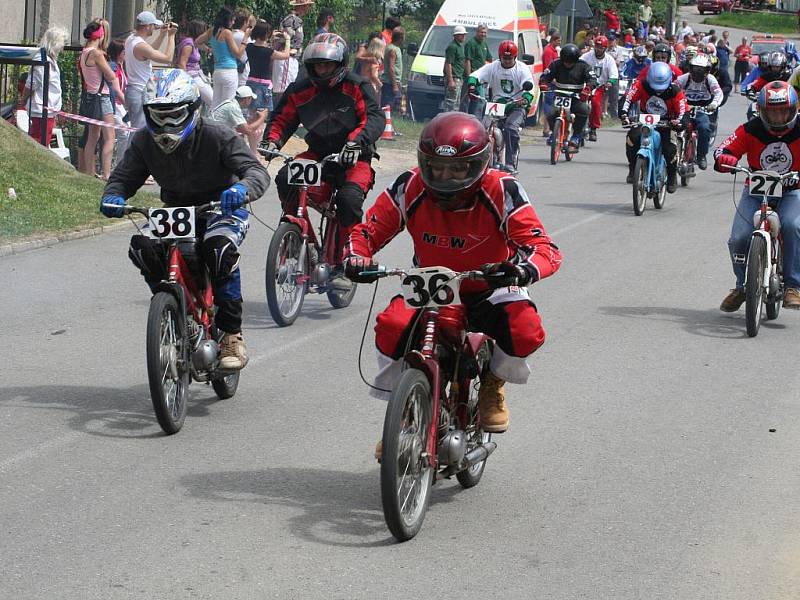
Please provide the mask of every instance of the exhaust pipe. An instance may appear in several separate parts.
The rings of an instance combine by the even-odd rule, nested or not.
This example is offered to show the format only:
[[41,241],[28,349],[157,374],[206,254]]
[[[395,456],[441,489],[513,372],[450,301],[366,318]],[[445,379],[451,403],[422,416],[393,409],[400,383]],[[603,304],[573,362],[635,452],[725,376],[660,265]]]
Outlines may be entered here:
[[497,448],[497,443],[489,441],[477,447],[465,455],[463,463],[463,469],[467,469],[487,459],[490,454]]

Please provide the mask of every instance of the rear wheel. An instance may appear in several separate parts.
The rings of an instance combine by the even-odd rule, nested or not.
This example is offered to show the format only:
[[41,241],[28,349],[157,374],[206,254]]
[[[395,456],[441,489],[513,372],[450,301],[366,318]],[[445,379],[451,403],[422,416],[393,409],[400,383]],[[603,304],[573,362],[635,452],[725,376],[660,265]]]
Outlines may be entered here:
[[774,276],[778,277],[780,282],[778,293],[773,297],[768,297],[766,304],[766,316],[768,320],[773,320],[778,318],[782,303],[783,289],[781,278],[782,252],[780,242],[774,241],[776,246],[775,259],[775,263],[776,267]]
[[185,317],[181,312],[176,298],[172,294],[165,292],[157,292],[151,300],[147,323],[146,344],[148,378],[152,402],[157,419],[163,431],[168,434],[174,434],[180,430],[184,422],[187,408],[188,388],[190,381],[190,371],[188,361],[188,341],[185,336]]
[[349,306],[357,290],[357,284],[353,283],[349,291],[327,290],[327,296],[328,300],[332,307],[337,309]]
[[559,117],[555,119],[552,134],[552,142],[550,150],[550,161],[551,165],[556,164],[560,155],[563,142],[563,135],[564,121]]
[[[468,383],[469,387],[469,395],[467,403],[467,413],[468,421],[466,429],[467,435],[467,453],[478,446],[491,441],[491,434],[484,432],[477,426],[478,418],[478,402],[479,380],[477,378]],[[484,460],[456,474],[458,482],[465,488],[469,488],[478,484],[483,474],[486,464]],[[487,370],[491,357],[491,350],[487,342],[480,349],[476,358],[478,365],[478,373],[482,377]]]
[[654,206],[657,209],[662,209],[665,203],[667,195],[667,178],[666,173],[662,173],[662,177],[660,181],[660,186],[656,191],[655,195],[653,196]]
[[635,215],[641,216],[645,209],[647,194],[648,162],[646,158],[639,156],[636,160],[633,175],[633,207]]
[[418,369],[407,369],[403,374],[389,401],[384,424],[381,464],[381,492],[384,515],[389,531],[400,541],[405,541],[414,537],[421,528],[428,506],[433,478],[433,468],[427,455],[428,439],[432,419],[431,410],[432,404],[430,384],[426,376]]
[[764,267],[766,263],[766,241],[759,235],[753,235],[747,259],[745,293],[745,310],[747,334],[751,337],[756,337],[760,326],[762,314],[764,290],[763,282]]
[[[231,373],[221,372],[217,374],[211,381],[212,388],[219,399],[223,400],[228,399],[234,396],[237,390],[239,381],[240,371],[236,371]],[[221,340],[223,333],[214,331],[217,342]]]
[[265,281],[267,302],[271,316],[278,325],[282,327],[290,325],[295,321],[300,312],[307,289],[307,278],[308,274],[307,259],[300,265],[300,254],[303,243],[300,227],[291,223],[283,222],[278,227],[271,239],[267,256]]

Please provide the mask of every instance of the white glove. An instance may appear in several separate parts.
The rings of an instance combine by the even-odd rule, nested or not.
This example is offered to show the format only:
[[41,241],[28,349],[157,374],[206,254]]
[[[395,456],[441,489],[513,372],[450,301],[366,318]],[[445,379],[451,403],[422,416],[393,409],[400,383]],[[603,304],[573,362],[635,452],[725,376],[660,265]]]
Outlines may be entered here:
[[350,169],[356,164],[361,152],[361,147],[357,142],[349,141],[344,146],[339,155],[339,163],[346,169]]
[[712,102],[706,106],[706,108],[707,110],[712,112],[718,109],[719,106],[718,105],[716,102]]

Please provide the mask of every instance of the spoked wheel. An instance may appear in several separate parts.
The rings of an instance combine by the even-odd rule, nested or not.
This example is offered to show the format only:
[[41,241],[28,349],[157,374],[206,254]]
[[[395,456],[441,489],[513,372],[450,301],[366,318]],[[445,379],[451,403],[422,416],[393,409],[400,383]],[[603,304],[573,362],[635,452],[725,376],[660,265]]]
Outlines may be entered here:
[[[773,320],[778,318],[782,303],[783,295],[783,286],[782,281],[781,282],[779,290],[775,297],[768,297],[766,303],[766,316],[767,320]],[[780,243],[774,241],[776,248],[775,257],[776,263],[776,276],[781,280],[782,262],[782,249]]]
[[[222,371],[217,373],[211,381],[212,387],[218,398],[222,400],[228,399],[234,396],[237,390],[239,381],[240,371],[230,372],[226,372]],[[215,330],[214,329],[215,339],[219,342],[224,334]]]
[[694,143],[694,139],[690,139],[687,143],[687,147],[685,152],[683,161],[686,167],[685,174],[680,176],[680,183],[682,187],[686,187],[690,178],[689,175],[693,167],[694,156],[695,152]]
[[666,173],[662,173],[663,177],[660,181],[660,186],[653,197],[654,205],[655,209],[662,209],[665,203],[667,195],[667,178]]
[[[478,416],[478,399],[479,381],[476,377],[471,383],[467,405],[468,426],[465,430],[467,434],[467,453],[478,446],[491,441],[491,434],[483,431],[477,426]],[[486,464],[484,460],[456,474],[457,479],[464,488],[470,488],[478,484],[483,474]],[[481,378],[487,370],[491,358],[491,352],[488,342],[481,347],[476,358],[478,363],[478,371]]]
[[270,313],[275,322],[281,327],[291,325],[299,315],[307,289],[308,266],[306,260],[300,265],[300,254],[303,242],[299,227],[291,223],[285,222],[280,224],[272,237],[267,255],[265,280],[267,301]]
[[348,291],[342,291],[329,289],[327,292],[327,298],[332,307],[338,309],[348,307],[355,295],[357,288],[357,284],[353,282],[351,289]]
[[168,434],[173,434],[179,431],[184,423],[187,407],[188,388],[190,381],[190,371],[188,363],[188,341],[185,337],[184,315],[180,311],[176,298],[170,293],[160,292],[154,295],[151,301],[147,323],[146,346],[148,378],[152,402],[157,419],[163,431]]
[[554,122],[554,126],[552,132],[552,142],[550,150],[550,161],[551,165],[555,165],[559,159],[562,147],[564,122],[559,116]]
[[755,337],[758,333],[761,321],[764,295],[764,284],[763,277],[766,260],[766,242],[760,235],[753,235],[747,259],[745,293],[745,304],[746,326],[748,336]]
[[420,531],[428,505],[433,477],[433,469],[426,455],[429,431],[431,424],[431,393],[429,381],[423,373],[416,369],[407,369],[403,374],[389,401],[383,429],[383,446],[381,464],[381,492],[384,515],[389,531],[400,541],[411,539]]
[[645,209],[647,194],[648,163],[646,158],[639,156],[636,161],[633,176],[633,208],[636,216],[641,216]]

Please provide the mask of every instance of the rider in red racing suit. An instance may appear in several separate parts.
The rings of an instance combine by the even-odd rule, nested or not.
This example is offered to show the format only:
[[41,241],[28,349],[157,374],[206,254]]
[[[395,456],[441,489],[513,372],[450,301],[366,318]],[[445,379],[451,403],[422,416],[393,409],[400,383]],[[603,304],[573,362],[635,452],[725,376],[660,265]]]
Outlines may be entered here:
[[[438,115],[422,131],[418,149],[420,166],[400,175],[368,211],[365,221],[353,230],[347,250],[346,274],[357,281],[370,281],[361,272],[375,267],[371,257],[405,228],[411,235],[414,246],[414,263],[418,266],[443,266],[456,271],[479,269],[502,276],[502,280],[490,286],[483,281],[465,280],[461,285],[461,298],[467,309],[471,328],[489,334],[497,341],[489,372],[482,380],[479,395],[481,421],[485,431],[502,432],[508,427],[508,413],[504,402],[503,387],[504,381],[525,384],[530,372],[526,359],[544,342],[545,334],[538,314],[525,286],[553,274],[561,264],[561,254],[545,231],[522,186],[514,177],[503,171],[487,168],[491,155],[491,145],[485,129],[475,117],[463,113],[451,112]],[[380,371],[376,379],[377,388],[392,389],[400,375],[403,353],[417,313],[406,306],[402,297],[397,295],[377,318],[376,341]]]
[[[764,86],[757,99],[759,116],[741,125],[715,150],[715,170],[723,172],[736,165],[740,158],[746,154],[749,170],[770,170],[783,174],[793,171],[800,171],[800,120],[797,115],[798,101],[797,93],[786,81],[773,81]],[[783,195],[777,206],[781,227],[783,254],[783,272],[785,288],[783,303],[784,308],[800,309],[800,191],[797,184],[791,185],[785,182]],[[746,182],[734,219],[728,244],[737,284],[723,300],[720,309],[725,312],[736,312],[745,300],[744,284],[746,255],[753,229],[752,216],[761,205],[761,197],[749,194],[749,182]]]
[[[331,183],[336,190],[335,204],[338,218],[337,247],[341,250],[353,226],[361,221],[363,201],[374,182],[374,174],[370,162],[375,153],[375,144],[384,130],[385,119],[375,98],[373,86],[347,71],[349,54],[346,42],[336,34],[319,34],[304,52],[303,59],[309,78],[294,82],[283,95],[271,119],[267,138],[269,150],[276,150],[285,144],[301,123],[308,131],[305,140],[309,147],[308,151],[299,154],[297,158],[317,160],[334,153],[339,153],[339,164],[328,163],[323,174],[325,181],[322,187],[309,189],[312,198],[329,197]],[[285,212],[291,211],[295,197],[287,181],[288,168],[284,166],[274,180]],[[331,285],[338,289],[349,289],[351,283],[341,275],[341,268],[339,264],[333,275]]]

